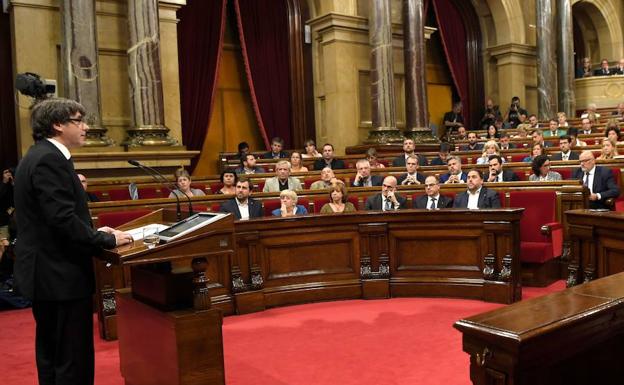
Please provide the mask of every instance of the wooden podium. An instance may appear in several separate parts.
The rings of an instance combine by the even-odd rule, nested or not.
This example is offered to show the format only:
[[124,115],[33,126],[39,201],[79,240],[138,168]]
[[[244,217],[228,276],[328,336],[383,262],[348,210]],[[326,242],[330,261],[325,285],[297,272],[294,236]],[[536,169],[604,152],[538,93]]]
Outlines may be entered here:
[[[127,385],[218,384],[225,384],[222,336],[222,310],[211,305],[211,295],[229,291],[230,276],[222,276],[229,271],[229,261],[235,251],[233,218],[230,214],[222,218],[173,241],[149,249],[141,241],[104,252],[96,270],[111,268],[116,270],[114,274],[95,274],[100,279],[107,276],[112,280],[109,290],[125,286],[130,288],[118,290],[113,300],[114,313],[110,315],[111,295],[104,290],[97,293],[100,306],[100,322],[114,324],[116,319],[116,333],[119,339],[119,348],[121,372]],[[168,224],[176,222],[175,211],[160,209],[126,224],[121,228],[129,229],[153,223]],[[105,287],[107,283],[99,281],[97,287]],[[218,277],[215,283],[211,281],[210,276]]]

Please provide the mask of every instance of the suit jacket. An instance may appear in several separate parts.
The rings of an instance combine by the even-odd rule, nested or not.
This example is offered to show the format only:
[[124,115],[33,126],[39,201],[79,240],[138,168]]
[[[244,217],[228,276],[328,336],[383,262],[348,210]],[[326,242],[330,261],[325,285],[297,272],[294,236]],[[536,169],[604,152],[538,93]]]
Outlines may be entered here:
[[288,153],[284,151],[280,151],[279,156],[274,156],[274,155],[271,150],[262,155],[262,158],[267,159],[290,158]]
[[[440,209],[445,208],[451,208],[453,204],[453,199],[450,198],[443,195],[439,195],[439,199],[436,202],[436,208]],[[417,198],[413,203],[413,208],[422,209],[427,209],[428,195],[424,195]]]
[[[407,178],[408,174],[409,173],[404,173],[397,177],[397,185],[402,185],[403,181]],[[424,184],[425,182],[425,177],[422,173],[418,173],[417,171],[416,178],[421,184]]]
[[[277,177],[274,177],[266,179],[264,187],[262,192],[280,192],[279,182]],[[303,188],[298,178],[292,177],[288,177],[288,185],[290,190],[302,190]]]
[[[551,160],[555,161],[555,160],[559,161],[562,160],[562,153],[559,151],[551,156]],[[579,155],[577,152],[571,151],[568,160],[579,160]]]
[[[392,165],[394,167],[402,167],[406,166],[406,162],[405,155],[403,154],[397,157],[393,160]],[[418,162],[420,166],[424,166],[428,165],[427,158],[419,154],[415,154],[418,158]]]
[[617,66],[615,67],[613,67],[610,71],[612,75],[624,75],[624,68],[621,68]]
[[[450,174],[448,173],[440,176],[440,183],[446,183],[449,178],[450,178]],[[460,179],[464,182],[468,181],[467,180],[467,173],[466,173],[462,171],[460,175]]]
[[594,76],[606,76],[613,75],[611,69],[607,70],[607,73],[604,73],[602,68],[601,68],[594,70]]
[[[240,166],[233,171],[238,175],[246,175],[245,170],[243,166]],[[255,173],[265,173],[266,171],[265,169],[259,166],[255,166],[253,170],[255,175]]]
[[432,166],[435,165],[446,165],[446,161],[443,160],[438,156],[431,160],[432,161],[428,164]]
[[94,292],[94,277],[92,257],[100,252],[102,248],[114,248],[116,244],[114,235],[93,230],[85,193],[76,174],[73,164],[49,140],[41,140],[34,144],[20,163],[16,173],[15,184],[15,201],[18,236],[14,269],[15,280],[22,294],[29,299],[43,301],[63,301],[90,297]]
[[[329,166],[334,170],[339,169],[344,169],[346,168],[344,162],[341,160],[333,158]],[[314,163],[314,170],[321,170],[327,166],[325,159],[321,158],[322,159],[317,159]]]
[[[479,195],[478,204],[478,209],[491,208],[501,208],[501,203],[497,192],[486,188],[482,187]],[[456,195],[453,204],[453,208],[467,208],[468,204],[468,192],[466,191]]]
[[[617,198],[620,194],[620,190],[614,179],[611,171],[609,168],[601,166],[595,166],[595,171],[592,189],[593,193],[600,193],[601,197],[600,201],[590,201],[588,206],[592,209],[605,209],[609,208],[604,201],[609,198]],[[577,168],[572,175],[572,179],[583,180],[584,174],[581,168]]]
[[466,145],[460,146],[460,151],[472,151],[483,150],[484,144],[482,143],[476,143],[475,147],[471,149],[468,145]]
[[[235,218],[240,221],[241,215],[235,197],[226,201],[221,205],[220,210],[221,212],[234,214]],[[248,198],[249,217],[250,219],[263,217],[264,213],[262,203],[251,198]]]
[[[379,193],[369,197],[368,198],[365,203],[365,210],[382,210],[382,198],[381,193]],[[405,197],[395,194],[396,198],[399,203],[399,209],[407,209],[407,200]]]
[[[373,186],[381,186],[383,183],[383,179],[385,179],[381,176],[376,175],[372,175],[368,178],[370,178],[372,185]],[[356,185],[355,182],[356,182],[355,177],[353,181],[351,184],[352,187],[361,187],[361,185]]]
[[[518,176],[512,171],[510,170],[502,170],[503,177],[502,178],[503,182],[515,181],[519,181],[520,180]],[[487,174],[487,175],[485,178],[486,180],[489,179],[489,174]]]

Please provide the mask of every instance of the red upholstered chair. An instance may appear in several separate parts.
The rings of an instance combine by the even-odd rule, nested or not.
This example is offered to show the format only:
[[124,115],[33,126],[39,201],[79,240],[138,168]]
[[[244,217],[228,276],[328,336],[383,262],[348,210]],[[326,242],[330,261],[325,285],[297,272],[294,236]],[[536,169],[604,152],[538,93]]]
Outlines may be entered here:
[[152,212],[152,210],[146,209],[137,209],[139,210],[124,211],[102,212],[98,214],[98,227],[107,226],[115,228],[140,217],[148,214]]
[[220,210],[221,204],[219,203],[215,203],[210,206],[210,211],[215,212],[219,212]]
[[163,198],[163,194],[161,190],[159,188],[153,187],[143,187],[138,189],[139,199],[150,199]]
[[110,199],[110,200],[114,201],[125,200],[129,200],[131,199],[129,191],[127,188],[123,188],[125,189],[114,189],[108,190],[108,195]]
[[321,198],[317,198],[313,200],[314,206],[314,213],[316,214],[320,213],[321,208],[326,204],[329,203],[329,199],[328,197],[325,197]]
[[268,217],[272,217],[272,211],[281,207],[281,201],[278,199],[268,199],[263,202],[264,204],[264,215]]
[[515,154],[511,156],[511,162],[522,162],[524,158],[525,158],[531,154],[527,153],[525,154]]
[[552,169],[552,171],[555,171],[561,174],[562,178],[562,179],[567,180],[571,178],[573,170],[572,168],[555,168],[557,169]]
[[[211,183],[210,186],[209,186],[212,193],[212,194],[216,194],[223,186],[223,183],[219,182],[214,182],[216,183]],[[194,187],[192,188],[200,188],[198,187],[192,186]]]
[[304,181],[304,189],[310,189],[311,185],[318,179],[314,178],[305,178]]
[[498,192],[499,198],[501,205],[502,209],[503,208],[509,207],[507,203],[506,194],[506,192],[502,191],[500,192]]
[[525,209],[520,225],[521,229],[520,233],[520,260],[522,264],[522,272],[523,284],[530,286],[546,286],[559,278],[559,271],[558,258],[562,255],[563,235],[563,228],[560,222],[556,222],[556,208],[557,200],[555,191],[510,191],[510,207],[521,207]]
[[90,192],[96,196],[99,200],[101,202],[105,201],[109,201],[111,200],[107,192],[101,191],[102,190],[98,190],[94,191],[88,191]]
[[520,181],[523,181],[527,179],[525,171],[516,171],[514,172]]

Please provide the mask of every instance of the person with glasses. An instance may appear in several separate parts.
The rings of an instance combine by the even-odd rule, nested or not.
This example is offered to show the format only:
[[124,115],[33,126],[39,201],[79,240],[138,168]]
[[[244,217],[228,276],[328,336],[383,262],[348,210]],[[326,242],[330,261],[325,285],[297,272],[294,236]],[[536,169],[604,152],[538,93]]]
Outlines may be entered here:
[[382,192],[372,196],[368,197],[365,203],[365,210],[394,211],[407,208],[407,202],[406,198],[396,194],[397,179],[393,176],[388,176],[383,180],[382,187]]
[[83,120],[87,110],[80,104],[70,99],[52,98],[37,102],[31,110],[32,135],[35,142],[18,166],[15,179],[15,202],[18,238],[16,242],[14,272],[16,286],[24,297],[32,301],[32,310],[36,324],[35,348],[39,383],[52,384],[68,383],[89,385],[94,383],[93,302],[95,283],[92,257],[105,249],[111,249],[134,241],[130,234],[107,227],[93,229],[85,193],[73,165],[70,150],[81,147],[85,142],[88,126]]
[[413,203],[413,207],[419,209],[427,209],[432,210],[452,207],[453,201],[451,198],[439,194],[440,188],[440,183],[439,178],[435,175],[430,175],[425,180],[425,195],[418,197]]
[[558,172],[550,171],[550,160],[547,155],[537,155],[532,161],[531,167],[533,174],[529,176],[529,181],[557,181],[562,180],[562,176]]
[[579,159],[580,167],[573,172],[571,179],[579,180],[590,190],[589,203],[589,209],[611,209],[606,201],[610,198],[617,198],[620,194],[620,189],[615,182],[611,169],[606,167],[596,165],[594,154],[590,151],[586,150],[581,153]]

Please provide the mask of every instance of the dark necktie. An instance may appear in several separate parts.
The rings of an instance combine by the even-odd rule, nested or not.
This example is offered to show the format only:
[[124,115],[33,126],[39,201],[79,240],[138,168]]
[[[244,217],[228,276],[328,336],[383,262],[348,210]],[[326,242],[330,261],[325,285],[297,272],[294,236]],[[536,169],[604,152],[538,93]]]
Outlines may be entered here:
[[591,173],[587,172],[586,171],[585,176],[583,183],[583,186],[588,187],[589,187],[589,178],[590,174]]
[[436,198],[431,198],[431,203],[429,209],[432,210],[436,209]]
[[390,199],[386,198],[385,205],[385,211],[389,211],[393,209],[393,207],[392,203]]

